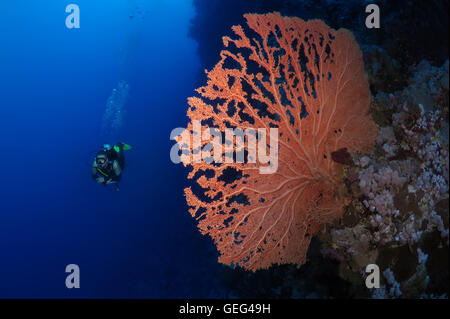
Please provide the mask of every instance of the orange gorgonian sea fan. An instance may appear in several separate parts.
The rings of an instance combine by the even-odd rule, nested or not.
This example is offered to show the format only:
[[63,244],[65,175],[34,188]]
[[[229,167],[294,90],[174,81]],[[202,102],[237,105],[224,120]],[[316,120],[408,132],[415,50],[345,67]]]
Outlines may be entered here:
[[[220,53],[220,60],[212,70],[207,73],[207,84],[197,90],[200,96],[188,98],[190,120],[183,140],[184,145],[196,140],[195,125],[201,125],[202,133],[213,126],[224,134],[226,127],[245,129],[278,128],[278,167],[273,174],[261,174],[255,161],[229,163],[222,160],[226,152],[221,146],[220,163],[191,160],[203,151],[197,147],[187,157],[192,169],[187,177],[196,181],[196,186],[184,189],[191,215],[197,219],[200,232],[212,237],[220,253],[219,262],[252,270],[267,268],[273,264],[294,263],[300,265],[304,264],[311,237],[319,231],[321,225],[342,216],[345,199],[343,192],[343,165],[333,161],[332,154],[346,149],[349,153],[371,151],[378,130],[368,113],[370,94],[360,49],[351,33],[346,29],[333,30],[320,20],[305,21],[294,17],[283,17],[277,13],[244,15],[249,27],[232,26],[235,36],[222,38],[226,49]],[[197,146],[203,147],[210,143],[219,144],[208,135]],[[181,137],[177,138],[181,148]]]

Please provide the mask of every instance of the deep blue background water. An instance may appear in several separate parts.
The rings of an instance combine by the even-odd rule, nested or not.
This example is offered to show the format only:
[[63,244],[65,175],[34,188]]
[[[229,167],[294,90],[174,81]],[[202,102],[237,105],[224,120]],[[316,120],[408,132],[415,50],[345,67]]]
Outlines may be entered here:
[[[213,297],[222,295],[219,279],[220,269],[212,243],[198,233],[194,222],[187,211],[183,191],[187,183],[184,168],[169,161],[169,150],[173,143],[168,137],[172,128],[186,126],[186,98],[192,94],[202,67],[196,55],[196,43],[187,37],[189,20],[194,13],[190,1],[172,0],[159,1],[123,0],[49,0],[43,1],[5,0],[0,2],[0,165],[2,172],[0,186],[0,297]],[[126,122],[118,138],[134,147],[126,155],[128,161],[119,192],[95,184],[90,177],[91,152],[105,142],[100,136],[101,120],[108,96],[120,80],[126,80],[130,85]],[[65,286],[65,266],[72,263],[79,264],[81,272],[81,288],[69,290]],[[71,3],[79,4],[81,13],[81,29],[67,29],[65,7]]]

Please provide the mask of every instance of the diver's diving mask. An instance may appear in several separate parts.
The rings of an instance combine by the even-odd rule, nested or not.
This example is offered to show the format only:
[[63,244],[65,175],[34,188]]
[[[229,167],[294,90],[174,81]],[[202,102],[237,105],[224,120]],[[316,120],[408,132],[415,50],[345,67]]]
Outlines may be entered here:
[[103,156],[98,156],[96,159],[97,164],[101,166],[104,166],[106,164],[107,160],[107,158]]

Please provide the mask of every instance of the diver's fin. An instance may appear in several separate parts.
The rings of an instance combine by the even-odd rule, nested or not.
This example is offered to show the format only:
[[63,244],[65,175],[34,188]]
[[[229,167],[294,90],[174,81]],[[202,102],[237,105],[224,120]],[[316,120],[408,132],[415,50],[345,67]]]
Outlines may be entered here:
[[120,142],[118,144],[114,146],[114,150],[118,153],[119,153],[121,149],[124,150],[130,150],[132,147],[130,145]]
[[125,151],[127,151],[131,149],[131,145],[129,145],[121,142],[116,145],[118,145]]
[[122,146],[123,150],[130,150],[132,147],[130,145],[123,143],[122,142]]

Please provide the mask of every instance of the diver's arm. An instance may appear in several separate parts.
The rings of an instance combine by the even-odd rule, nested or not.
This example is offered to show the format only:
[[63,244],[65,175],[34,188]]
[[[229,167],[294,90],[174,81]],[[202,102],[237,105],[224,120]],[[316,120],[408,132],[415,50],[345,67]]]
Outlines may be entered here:
[[119,179],[120,179],[121,173],[121,168],[117,160],[114,160],[113,164],[113,168],[115,176]]
[[97,166],[95,160],[92,166],[91,175],[94,180],[97,180]]
[[106,185],[106,179],[102,176],[98,176],[97,165],[95,161],[92,167],[91,174],[92,178],[98,183],[101,184]]

